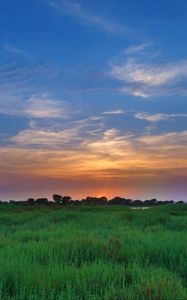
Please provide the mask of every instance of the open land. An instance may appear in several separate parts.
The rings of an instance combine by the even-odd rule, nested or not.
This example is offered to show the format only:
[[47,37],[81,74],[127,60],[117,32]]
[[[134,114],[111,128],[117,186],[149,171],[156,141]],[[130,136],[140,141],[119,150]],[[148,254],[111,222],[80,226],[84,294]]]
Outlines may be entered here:
[[7,300],[178,300],[187,300],[187,205],[178,204],[153,207],[143,210],[133,210],[128,207],[120,206],[71,206],[64,207],[56,206],[52,207],[1,205],[0,212],[0,300]]

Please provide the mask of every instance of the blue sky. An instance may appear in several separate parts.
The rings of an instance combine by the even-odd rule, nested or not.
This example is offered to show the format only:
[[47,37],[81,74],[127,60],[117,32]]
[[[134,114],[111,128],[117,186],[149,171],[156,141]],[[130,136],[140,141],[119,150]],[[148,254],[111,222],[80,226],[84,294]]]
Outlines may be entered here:
[[187,28],[187,1],[157,1],[153,3],[147,0],[141,1],[130,0],[86,1],[54,0],[12,1],[8,0],[0,3],[0,159],[0,198],[5,199],[23,199],[28,196],[50,195],[54,192],[68,193],[76,197],[82,197],[89,194],[112,196],[117,194],[132,197],[144,198],[157,197],[161,199],[170,198],[178,199],[185,198],[187,191],[185,183],[187,175],[186,145],[187,137],[187,42],[185,37]]

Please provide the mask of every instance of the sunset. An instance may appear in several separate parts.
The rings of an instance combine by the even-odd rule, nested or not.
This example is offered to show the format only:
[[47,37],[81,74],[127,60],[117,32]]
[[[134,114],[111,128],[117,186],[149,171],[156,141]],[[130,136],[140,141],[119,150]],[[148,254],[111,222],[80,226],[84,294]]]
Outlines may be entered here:
[[187,300],[187,95],[187,1],[183,0],[21,0],[0,0],[0,226],[0,300]]

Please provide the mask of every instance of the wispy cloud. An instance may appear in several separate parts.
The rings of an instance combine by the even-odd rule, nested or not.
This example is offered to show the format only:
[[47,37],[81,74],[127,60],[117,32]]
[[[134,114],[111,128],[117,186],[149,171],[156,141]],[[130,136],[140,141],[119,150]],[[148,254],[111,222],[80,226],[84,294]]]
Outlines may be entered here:
[[139,112],[134,115],[135,117],[135,118],[144,120],[154,123],[162,121],[166,121],[170,119],[172,119],[180,117],[187,117],[187,114],[182,114],[178,113],[177,115],[177,113],[173,114],[167,114],[163,113],[157,114],[151,114],[144,112]]
[[128,60],[127,63],[122,66],[113,66],[112,73],[115,77],[121,80],[128,81],[126,82],[142,83],[148,86],[152,87],[157,86],[161,86],[168,83],[173,81],[173,80],[187,76],[187,60],[174,63],[155,65],[154,64],[138,63],[136,61],[132,60]]
[[145,98],[162,95],[168,96],[174,94],[185,94],[185,83],[187,79],[187,60],[176,60],[168,63],[168,61],[163,61],[161,57],[154,58],[151,51],[147,55],[137,56],[138,52],[143,51],[146,46],[145,44],[135,47],[134,46],[127,48],[125,54],[127,55],[119,62],[112,62],[110,65],[110,70],[109,75],[115,79],[123,83],[123,85],[121,88],[121,92],[132,95]]
[[[160,176],[160,170],[170,172],[175,169],[174,173],[182,173],[187,166],[186,154],[187,144],[187,131],[175,132],[171,132],[155,135],[143,135],[137,136],[131,133],[123,135],[115,128],[107,129],[95,136],[83,137],[79,129],[72,128],[70,129],[58,131],[42,129],[36,131],[32,129],[22,131],[16,136],[10,139],[15,144],[5,148],[0,148],[2,160],[1,165],[10,170],[14,164],[13,170],[18,172],[23,170],[23,167],[27,168],[30,173],[45,176],[67,176],[74,177],[75,174],[94,177],[112,178],[114,177],[124,178],[133,176],[133,178],[141,173],[141,176],[148,174],[154,177]],[[33,169],[33,162],[41,167]]]
[[123,53],[129,55],[131,55],[143,52],[145,49],[151,46],[151,43],[150,42],[146,42],[146,43],[134,45],[132,45],[123,50]]
[[7,42],[4,42],[3,47],[7,52],[18,54],[24,54],[25,52],[25,51]]
[[[176,149],[181,148],[181,150],[186,150],[187,144],[187,130],[183,130],[185,131],[174,132],[170,132],[156,135],[150,135],[138,137],[137,140],[138,141],[142,142],[144,144],[148,145],[148,147],[152,148],[154,145],[155,149],[155,150],[160,148],[160,147],[164,145],[165,147],[166,152],[165,154],[171,150],[178,150]],[[178,155],[177,151],[176,151],[175,156],[179,156]],[[178,157],[179,159],[181,158],[179,157]]]
[[54,66],[42,64],[27,63],[25,62],[21,63],[11,62],[0,66],[0,113],[8,115],[17,116],[25,116],[39,118],[56,117],[62,115],[64,116],[67,111],[67,103],[61,99],[55,99],[51,94],[47,92],[51,89],[52,82],[56,77],[57,73]]
[[153,96],[152,90],[149,89],[151,88],[147,88],[147,86],[136,85],[132,84],[125,83],[125,85],[123,87],[119,88],[119,91],[125,94],[129,94],[137,97],[145,98],[145,99]]
[[46,94],[35,94],[23,100],[22,98],[10,96],[6,98],[3,99],[8,101],[4,104],[4,105],[0,103],[0,113],[1,113],[14,116],[23,116],[35,119],[47,119],[52,118],[50,119],[61,118],[65,118],[68,116],[72,109],[71,110],[71,105],[66,101],[52,97],[50,94],[44,93]]
[[72,141],[72,139],[76,138],[77,134],[77,130],[73,129],[68,129],[61,131],[56,131],[48,129],[41,129],[37,128],[35,129],[28,129],[21,132],[16,136],[11,138],[11,141],[15,143],[20,146],[36,146],[49,148],[51,149],[64,146]]
[[106,111],[101,114],[105,115],[118,115],[126,113],[126,111],[122,109],[115,109],[117,110]]
[[132,30],[126,27],[115,23],[110,20],[106,20],[106,19],[98,15],[96,15],[84,9],[79,3],[70,1],[68,0],[61,0],[63,1],[57,0],[48,0],[44,1],[47,2],[50,6],[54,8],[59,12],[75,17],[88,25],[91,25],[99,28],[99,29],[113,33],[125,34],[129,34]]
[[0,64],[0,84],[1,96],[8,95],[25,95],[28,91],[33,93],[37,91],[37,89],[41,89],[45,87],[50,86],[50,82],[55,78],[58,72],[54,66],[50,64],[34,63],[24,62],[26,61],[20,62],[13,61],[6,64]]
[[[27,130],[23,130],[18,134],[11,138],[9,145],[0,147],[0,175],[4,183],[8,179],[9,184],[13,181],[16,186],[23,184],[23,180],[30,183],[30,178],[40,178],[51,191],[51,185],[53,180],[60,180],[61,183],[75,180],[80,188],[80,182],[86,182],[91,187],[95,181],[103,182],[107,183],[107,188],[112,186],[115,193],[117,188],[123,187],[123,192],[128,193],[129,187],[132,187],[132,195],[136,189],[140,192],[143,183],[144,187],[144,194],[148,184],[152,184],[152,194],[155,189],[157,190],[158,181],[162,187],[164,182],[181,182],[181,178],[186,180],[187,164],[186,156],[187,146],[187,131],[173,132],[169,132],[154,135],[148,134],[137,135],[129,133],[124,134],[119,130],[115,128],[104,129],[100,131],[96,130],[91,131],[95,134],[85,135],[87,121],[83,119],[83,122],[77,122],[70,128],[62,130],[55,130],[51,128],[31,128]],[[127,186],[124,189],[124,182]],[[80,126],[84,131],[80,131]]]
[[22,112],[22,113],[28,116],[35,118],[58,118],[67,117],[70,111],[70,104],[67,102],[60,99],[56,99],[52,97],[48,94],[43,94],[41,95],[34,95],[27,101],[25,110],[24,108]]
[[[32,117],[29,123],[29,128],[21,131],[16,135],[10,138],[10,142],[15,144],[20,147],[33,147],[49,149],[57,149],[61,150],[67,147],[67,149],[76,148],[80,148],[84,144],[87,139],[94,139],[98,138],[103,131],[103,117],[98,117],[92,116],[88,118],[83,119],[79,119],[79,115],[77,115],[75,120],[75,114],[73,120],[71,117],[74,112],[71,107],[66,118],[66,122],[63,121],[58,117],[63,118],[63,116],[57,114],[56,119],[48,115],[48,110],[44,109],[44,115],[39,113],[41,112],[37,110],[32,111]],[[49,122],[48,117],[53,119]],[[52,109],[55,109],[54,105]],[[61,103],[57,103],[58,105]]]

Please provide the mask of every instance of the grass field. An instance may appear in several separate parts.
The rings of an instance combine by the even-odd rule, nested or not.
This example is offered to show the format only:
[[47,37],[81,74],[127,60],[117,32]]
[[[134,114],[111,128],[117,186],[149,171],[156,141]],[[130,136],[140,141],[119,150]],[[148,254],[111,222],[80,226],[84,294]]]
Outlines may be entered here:
[[131,210],[130,208],[121,206],[101,207],[82,206],[54,207],[14,207],[0,205],[0,300],[7,300],[178,300],[187,300],[187,205],[176,205],[153,207],[147,210]]

